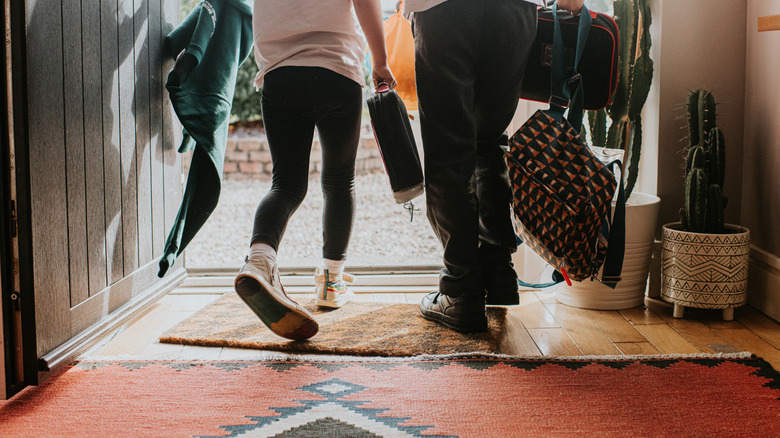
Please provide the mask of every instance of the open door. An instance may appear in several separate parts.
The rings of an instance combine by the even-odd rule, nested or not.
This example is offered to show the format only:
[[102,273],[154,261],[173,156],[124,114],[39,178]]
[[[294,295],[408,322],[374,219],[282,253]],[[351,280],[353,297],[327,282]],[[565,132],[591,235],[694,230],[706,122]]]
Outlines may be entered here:
[[[20,374],[22,384],[34,384],[87,349],[107,331],[175,286],[186,274],[180,262],[163,279],[157,278],[157,263],[182,197],[181,159],[176,150],[178,129],[163,84],[172,64],[161,56],[163,38],[179,21],[179,2],[166,0],[115,0],[96,2],[72,2],[48,0],[28,0],[24,2],[4,2],[6,35],[11,39],[11,53],[4,60],[9,93],[2,103],[11,107],[10,120],[4,120],[3,180],[2,261],[4,356],[6,395],[15,392],[8,387],[14,358],[8,335],[25,341]],[[8,236],[14,225],[18,236],[18,257],[14,257]],[[16,303],[21,309],[18,333],[11,331]],[[9,200],[14,200],[15,225],[9,223]],[[18,303],[9,300],[10,293],[17,293]],[[9,144],[14,149],[10,158],[6,150]]]
[[21,289],[19,271],[19,229],[17,220],[18,204],[15,185],[17,174],[14,131],[16,120],[14,116],[15,107],[14,103],[13,56],[18,50],[13,49],[17,34],[10,24],[14,21],[13,13],[19,13],[18,9],[5,2],[2,12],[2,25],[6,41],[1,50],[3,85],[0,95],[0,106],[3,110],[0,122],[0,135],[2,139],[2,147],[0,151],[0,249],[0,328],[2,332],[0,339],[0,369],[3,377],[0,383],[0,399],[10,397],[37,379],[34,330],[30,329],[34,320],[32,301],[20,293]]

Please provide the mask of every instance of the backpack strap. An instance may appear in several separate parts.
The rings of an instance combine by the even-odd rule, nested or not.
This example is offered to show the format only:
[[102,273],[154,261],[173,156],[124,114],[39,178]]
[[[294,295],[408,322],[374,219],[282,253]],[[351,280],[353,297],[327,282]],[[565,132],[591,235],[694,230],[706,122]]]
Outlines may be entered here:
[[[618,179],[618,194],[614,212],[611,220],[607,252],[606,258],[604,262],[601,282],[607,286],[614,289],[621,278],[622,268],[624,258],[625,248],[626,210],[626,199],[622,173]],[[620,161],[615,160],[607,165],[612,168],[613,174],[618,175],[615,171],[614,167],[620,165]]]
[[[577,42],[573,67],[574,76],[568,76],[565,65],[564,51],[564,45],[558,12],[557,3],[553,3],[552,9],[554,20],[553,49],[551,71],[551,89],[550,108],[546,112],[556,120],[561,122],[568,107],[567,121],[579,132],[581,132],[584,102],[584,91],[581,77],[577,70],[591,29],[593,19],[586,6],[583,6],[579,19]],[[570,92],[574,88],[574,93]]]
[[556,285],[564,281],[564,276],[556,269],[552,274],[552,281],[547,283],[528,283],[518,279],[519,286],[524,287],[535,289],[541,289]]

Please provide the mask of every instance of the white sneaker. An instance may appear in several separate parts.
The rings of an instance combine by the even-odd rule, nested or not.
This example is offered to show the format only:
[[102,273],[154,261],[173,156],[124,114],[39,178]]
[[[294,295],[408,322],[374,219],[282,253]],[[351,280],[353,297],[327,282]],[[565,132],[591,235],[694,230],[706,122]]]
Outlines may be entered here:
[[347,286],[355,282],[355,277],[349,274],[344,273],[340,274],[329,274],[328,269],[317,268],[315,272],[315,291],[316,299],[315,301],[318,306],[334,308],[339,308],[354,300],[354,292]]
[[247,259],[246,263],[237,276],[234,283],[237,294],[268,328],[278,335],[289,339],[298,340],[308,339],[316,334],[318,330],[318,325],[313,316],[309,312],[287,296],[281,283],[277,265],[263,259]]

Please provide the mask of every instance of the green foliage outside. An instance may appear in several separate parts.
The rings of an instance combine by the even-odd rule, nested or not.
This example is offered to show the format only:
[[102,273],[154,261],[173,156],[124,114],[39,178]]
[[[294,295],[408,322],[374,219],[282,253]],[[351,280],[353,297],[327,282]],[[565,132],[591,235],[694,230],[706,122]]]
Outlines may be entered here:
[[231,123],[237,122],[242,123],[261,120],[261,102],[262,90],[257,90],[254,83],[254,80],[259,70],[251,53],[249,58],[241,65],[237,73],[236,85],[232,104]]
[[180,0],[180,21],[184,20],[189,13],[189,12],[193,10],[194,8],[201,0]]

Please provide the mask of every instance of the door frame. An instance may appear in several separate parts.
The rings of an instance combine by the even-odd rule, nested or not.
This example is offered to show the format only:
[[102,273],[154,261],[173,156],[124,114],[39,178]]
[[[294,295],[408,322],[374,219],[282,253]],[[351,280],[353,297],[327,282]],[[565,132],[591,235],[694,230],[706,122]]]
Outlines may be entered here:
[[0,263],[1,300],[0,300],[3,342],[3,358],[0,367],[4,377],[0,393],[0,398],[8,398],[22,390],[25,386],[38,384],[38,372],[36,348],[34,302],[31,265],[31,235],[29,227],[29,186],[20,182],[27,181],[28,157],[26,153],[26,113],[26,71],[24,33],[25,7],[23,2],[5,2],[2,14],[2,25],[7,43],[3,45],[2,54],[4,85],[2,92],[2,149],[0,160],[1,194],[3,199],[0,216],[0,244],[3,248]]

